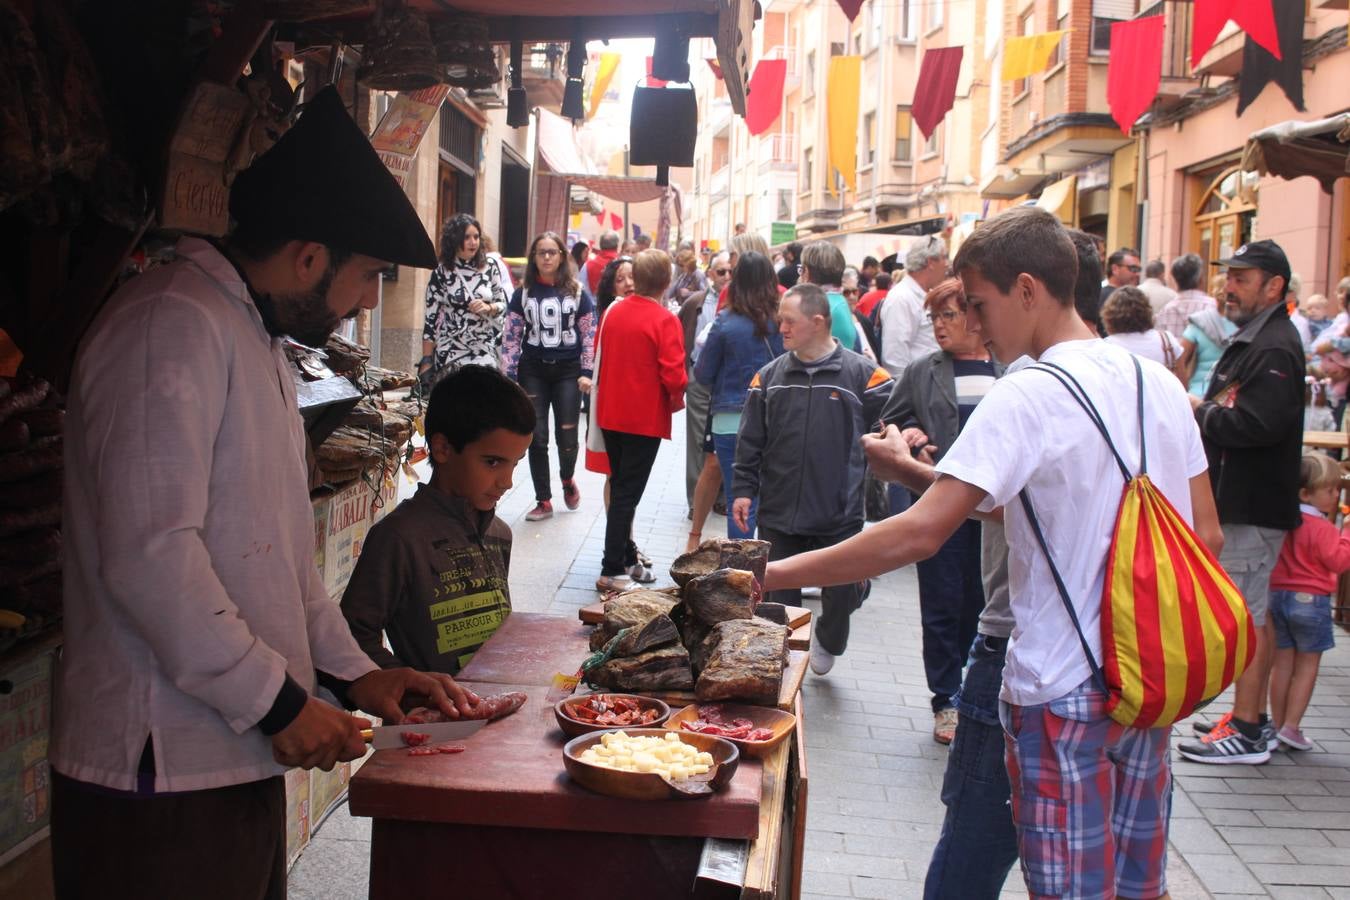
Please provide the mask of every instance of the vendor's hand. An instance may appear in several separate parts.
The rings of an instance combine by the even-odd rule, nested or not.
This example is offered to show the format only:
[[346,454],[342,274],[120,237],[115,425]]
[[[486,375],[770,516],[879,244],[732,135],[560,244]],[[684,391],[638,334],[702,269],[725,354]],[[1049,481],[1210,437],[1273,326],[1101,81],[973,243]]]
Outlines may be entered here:
[[752,502],[751,498],[743,497],[739,497],[734,500],[732,507],[731,514],[733,519],[742,531],[749,531],[749,518]]
[[418,671],[407,667],[391,669],[377,669],[354,681],[347,692],[348,698],[362,710],[382,718],[386,724],[398,724],[404,719],[400,703],[406,695],[422,695],[449,719],[457,719],[466,714],[478,703],[478,696],[459,685],[447,674]]
[[491,315],[492,307],[490,303],[479,298],[473,298],[468,305],[468,311],[473,314],[483,317]]
[[580,376],[578,379],[578,388],[583,395],[587,395],[590,393],[592,386],[592,378],[585,376]]
[[349,714],[311,696],[298,716],[284,729],[271,737],[274,760],[283,766],[307,769],[316,768],[329,772],[338,762],[360,758],[367,751],[360,732],[371,725],[370,721]]

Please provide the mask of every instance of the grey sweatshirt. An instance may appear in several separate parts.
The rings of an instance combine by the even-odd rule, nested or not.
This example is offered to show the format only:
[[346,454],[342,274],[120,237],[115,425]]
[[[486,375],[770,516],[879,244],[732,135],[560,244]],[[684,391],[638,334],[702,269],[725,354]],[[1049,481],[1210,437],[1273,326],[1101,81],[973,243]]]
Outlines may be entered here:
[[[403,502],[370,530],[340,605],[359,646],[382,668],[407,667],[456,674],[510,612],[508,576],[512,532],[493,512],[480,512],[461,499],[422,483],[413,497]],[[392,653],[382,645],[381,632],[387,632]]]

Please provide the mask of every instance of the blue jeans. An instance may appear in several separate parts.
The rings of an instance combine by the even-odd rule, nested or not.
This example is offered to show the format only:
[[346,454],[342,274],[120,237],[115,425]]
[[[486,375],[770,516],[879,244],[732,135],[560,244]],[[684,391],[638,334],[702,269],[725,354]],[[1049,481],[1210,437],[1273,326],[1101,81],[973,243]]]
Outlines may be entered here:
[[888,484],[887,489],[890,516],[897,515],[907,510],[914,501],[913,496],[907,488],[897,484]]
[[1007,640],[979,636],[975,639],[963,686],[955,700],[961,718],[949,753],[941,797],[947,809],[939,840],[930,862],[925,883],[924,900],[995,900],[1017,858],[1017,840],[1010,807],[1011,790],[1004,758],[1004,733],[998,717],[998,701]]
[[757,498],[751,498],[752,502],[748,520],[749,529],[743,532],[736,523],[731,514],[730,505],[734,499],[733,486],[735,457],[737,434],[713,434],[712,439],[715,453],[723,475],[725,495],[728,503],[727,528],[727,537],[731,539],[746,539],[753,538],[756,530]]
[[979,521],[966,519],[933,557],[917,563],[917,570],[922,631],[922,656],[934,713],[952,705],[952,698],[961,686],[962,669],[975,636],[980,615],[985,603],[981,573],[981,527]]

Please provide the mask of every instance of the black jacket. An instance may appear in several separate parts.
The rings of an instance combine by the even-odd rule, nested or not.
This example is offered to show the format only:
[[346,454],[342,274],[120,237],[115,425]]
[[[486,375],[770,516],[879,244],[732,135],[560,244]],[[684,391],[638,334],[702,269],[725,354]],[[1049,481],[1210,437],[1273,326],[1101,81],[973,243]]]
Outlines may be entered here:
[[1302,442],[1305,360],[1300,339],[1282,303],[1276,303],[1234,334],[1214,370],[1202,404],[1195,412],[1208,460],[1211,482],[1221,523],[1253,525],[1290,531],[1299,525],[1299,474]]
[[[907,366],[881,413],[881,421],[901,428],[918,427],[927,434],[931,443],[937,446],[936,460],[940,460],[955,441],[960,431],[959,407],[956,392],[953,357],[944,351],[938,351]],[[995,378],[1004,375],[1006,367],[994,361]]]

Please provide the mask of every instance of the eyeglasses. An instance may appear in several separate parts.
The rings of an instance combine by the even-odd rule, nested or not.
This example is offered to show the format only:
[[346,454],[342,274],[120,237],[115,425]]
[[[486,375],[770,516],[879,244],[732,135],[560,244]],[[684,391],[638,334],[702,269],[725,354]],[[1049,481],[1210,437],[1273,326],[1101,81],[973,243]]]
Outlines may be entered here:
[[965,313],[957,310],[947,309],[937,313],[929,313],[928,315],[930,322],[936,319],[940,319],[944,322],[949,323],[953,323],[965,317]]
[[543,248],[535,250],[536,257],[551,258],[561,255],[561,252],[555,249],[546,249]]
[[848,297],[853,296],[857,296],[859,292],[858,289],[842,289],[841,292],[843,296]]
[[1129,265],[1125,267],[1133,273],[1140,273],[1142,270],[1142,266],[1138,265]]
[[713,274],[720,276],[730,274],[731,270],[728,268],[718,268],[713,270]]

